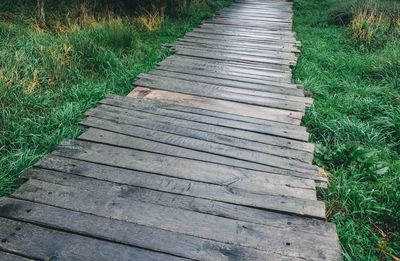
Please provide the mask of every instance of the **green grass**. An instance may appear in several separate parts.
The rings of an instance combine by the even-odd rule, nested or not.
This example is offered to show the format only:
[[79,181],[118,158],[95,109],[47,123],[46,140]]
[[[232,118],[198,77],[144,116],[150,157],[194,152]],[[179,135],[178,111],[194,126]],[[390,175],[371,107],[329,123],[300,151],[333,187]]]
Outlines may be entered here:
[[316,143],[318,148],[315,157],[316,164],[329,171],[331,175],[329,189],[320,191],[320,197],[326,201],[329,219],[336,224],[345,260],[394,260],[400,253],[400,115],[400,43],[394,39],[381,47],[367,49],[352,39],[349,27],[343,27],[330,24],[329,12],[339,2],[332,0],[295,0],[295,29],[298,38],[302,43],[302,54],[294,73],[295,82],[304,83],[306,89],[314,93],[315,105],[307,111],[304,122],[311,134],[312,142]]
[[83,112],[96,105],[98,101],[110,93],[125,95],[131,91],[131,84],[136,76],[151,69],[154,64],[170,54],[160,46],[164,43],[172,42],[213,13],[217,9],[229,3],[230,0],[210,1],[200,9],[192,10],[181,19],[173,18],[166,19],[159,30],[152,32],[143,31],[132,17],[115,17],[110,20],[105,20],[84,28],[71,28],[59,26],[58,30],[54,30],[56,17],[52,18],[53,25],[50,30],[41,30],[36,27],[31,17],[24,13],[0,12],[0,167],[0,196],[12,193],[19,185],[18,176],[22,171],[53,150],[56,145],[64,139],[77,137],[81,133],[78,124]]

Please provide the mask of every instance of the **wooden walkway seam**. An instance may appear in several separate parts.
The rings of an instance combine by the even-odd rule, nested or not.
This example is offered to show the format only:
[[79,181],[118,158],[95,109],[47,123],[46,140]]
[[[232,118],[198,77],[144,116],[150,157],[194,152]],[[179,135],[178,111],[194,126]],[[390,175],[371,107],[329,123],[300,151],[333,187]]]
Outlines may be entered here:
[[111,95],[100,101],[97,107],[86,112],[81,122],[84,132],[75,140],[65,140],[51,153],[22,174],[23,184],[12,196],[0,198],[0,260],[202,260],[342,260],[335,226],[326,221],[325,204],[317,199],[316,189],[328,185],[326,179],[318,175],[319,168],[312,164],[315,145],[309,143],[309,135],[301,120],[307,107],[312,106],[313,99],[305,96],[303,88],[291,82],[291,69],[296,63],[301,44],[292,31],[292,3],[278,0],[238,0],[174,43],[165,45],[175,53],[162,61],[150,72],[139,75],[134,84],[134,90],[126,97]]

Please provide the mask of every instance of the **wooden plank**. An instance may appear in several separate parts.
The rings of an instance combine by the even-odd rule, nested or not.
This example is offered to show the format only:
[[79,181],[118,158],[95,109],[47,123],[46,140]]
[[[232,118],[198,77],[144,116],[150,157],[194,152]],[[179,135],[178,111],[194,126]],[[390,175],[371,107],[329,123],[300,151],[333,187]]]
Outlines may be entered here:
[[258,70],[252,70],[250,71],[245,68],[237,67],[232,67],[226,64],[224,65],[220,63],[219,64],[215,63],[203,62],[205,60],[197,59],[192,59],[189,57],[180,56],[178,60],[175,56],[175,58],[167,59],[161,62],[156,66],[159,68],[174,68],[180,70],[183,66],[189,70],[193,71],[193,70],[206,73],[209,72],[228,76],[233,75],[241,78],[242,77],[260,80],[261,81],[284,82],[282,83],[289,82],[290,74],[288,73],[272,71],[268,72],[267,71],[268,75],[264,74],[258,74]]
[[[113,106],[102,105],[89,111],[84,115],[97,117],[102,119],[101,112],[104,111],[111,113],[121,114],[115,117],[115,120],[125,120],[119,122],[124,122],[133,125],[137,123],[147,123],[147,126],[152,126],[152,124],[158,123],[170,125],[170,127],[177,126],[186,128],[193,132],[200,131],[219,134],[228,137],[233,137],[265,144],[313,153],[314,148],[312,144],[292,139],[278,137],[281,131],[271,128],[263,133],[258,133],[253,130],[243,130],[226,126],[207,124],[204,122],[194,121],[190,119],[164,116],[157,115],[156,113],[149,113],[149,112],[133,110],[133,108],[124,109],[124,108]],[[185,133],[184,131],[176,130],[175,134]],[[267,135],[266,132],[272,133],[272,135]],[[153,122],[148,122],[149,120],[153,120]],[[283,129],[289,133],[289,130]],[[171,123],[173,121],[173,126]]]
[[[72,175],[66,179],[73,179],[74,175],[128,185],[177,194],[185,197],[179,197],[181,204],[173,203],[169,206],[181,208],[212,215],[259,224],[287,229],[327,235],[335,231],[334,225],[314,219],[268,211],[220,201],[217,195],[221,193],[227,193],[221,187],[228,187],[230,186],[215,186],[209,183],[195,182],[187,180],[150,173],[137,171],[68,158],[54,156],[50,156],[41,160],[35,165],[35,169],[39,167],[41,172],[37,174],[32,172],[23,175],[23,177],[29,176],[36,179],[54,183],[58,172],[66,173]],[[211,190],[207,192],[200,191],[203,186],[208,186]],[[55,170],[47,176],[45,170]]]
[[252,149],[248,149],[241,147],[236,144],[233,146],[215,142],[208,140],[213,140],[212,138],[198,139],[192,136],[192,137],[183,136],[175,134],[141,127],[119,122],[117,126],[115,120],[110,120],[102,118],[90,117],[81,121],[81,125],[123,134],[142,139],[180,147],[214,154],[224,156],[235,158],[239,160],[244,160],[251,159],[250,162],[254,162],[266,165],[264,161],[258,162],[262,158],[267,158],[271,155],[277,156],[290,159],[297,160],[311,164],[312,154],[288,149],[278,148],[275,150],[272,149],[276,147],[270,146],[270,151],[259,151]]
[[[226,28],[225,30],[220,29],[213,27],[214,28],[200,27],[199,28],[195,28],[192,32],[199,33],[211,34],[220,35],[237,36],[242,37],[247,37],[263,39],[267,40],[270,39],[273,41],[289,42],[293,42],[293,43],[297,42],[295,37],[291,35],[285,35],[266,32],[263,33],[247,31],[243,30],[238,30]],[[287,53],[288,57],[291,53]],[[245,51],[244,47],[242,51]]]
[[[183,55],[193,57],[197,57],[210,59],[215,60],[229,61],[245,63],[250,65],[255,64],[261,66],[267,66],[273,68],[284,70],[295,64],[293,61],[287,60],[278,59],[270,58],[265,58],[254,56],[249,56],[237,54],[229,53],[224,53],[216,52],[211,50],[206,52],[196,51],[195,49],[185,48],[183,47],[176,51],[176,55]],[[232,40],[227,37],[220,39],[223,40]],[[208,39],[210,38],[204,37],[200,37]]]
[[124,97],[110,96],[110,98],[103,99],[99,102],[102,104],[153,114],[196,122],[202,123],[206,123],[210,125],[221,126],[261,133],[266,134],[272,134],[276,136],[280,136],[302,141],[308,141],[308,135],[305,127],[269,121],[252,122],[253,119],[236,117],[228,114],[220,114],[210,111],[198,110],[194,108],[158,102],[150,100],[142,103],[140,99],[133,99],[129,97]]
[[270,85],[288,82],[288,76],[276,77],[269,77],[261,76],[257,75],[247,74],[238,70],[236,72],[232,70],[218,69],[208,66],[190,65],[185,63],[173,62],[166,63],[157,65],[157,70],[161,70],[174,72],[178,72],[195,75],[206,76],[219,79],[228,79],[235,80],[239,82],[245,82],[259,84],[265,84]]
[[213,110],[228,113],[274,121],[296,125],[300,125],[300,120],[302,117],[302,112],[287,111],[259,106],[224,100],[192,95],[171,91],[155,90],[138,86],[137,86],[133,92],[128,95],[131,97],[139,97],[143,99],[149,99],[178,104],[195,107],[197,108]]
[[150,99],[159,101],[193,107],[202,109],[206,109],[231,114],[242,115],[240,116],[250,117],[296,125],[300,125],[300,119],[298,114],[291,113],[286,117],[279,121],[275,115],[271,115],[271,109],[260,106],[251,105],[234,102],[208,98],[191,95],[168,91],[158,90],[152,90],[148,88],[136,87],[135,90],[128,95],[130,97],[139,97],[144,100]]
[[337,238],[316,235],[303,232],[291,231],[249,223],[191,211],[135,201],[136,197],[135,192],[113,186],[108,190],[100,191],[88,188],[80,189],[73,186],[63,186],[30,179],[15,195],[21,198],[29,198],[37,202],[87,213],[91,213],[101,216],[134,223],[141,225],[158,228],[170,231],[212,240],[223,243],[227,243],[283,255],[315,259],[322,258],[329,260],[336,260],[338,255]]
[[[194,37],[186,36],[183,38],[178,39],[175,43],[192,45],[197,44],[203,44],[212,46],[217,47],[221,49],[225,47],[225,48],[230,49],[253,50],[254,52],[259,51],[263,51],[276,52],[284,54],[294,54],[298,53],[298,49],[292,45],[287,44],[283,43],[284,44],[278,44],[275,42],[266,43],[262,44],[258,44],[257,42],[237,42],[225,40],[217,40],[212,38],[198,37]],[[280,69],[265,67],[265,71],[278,70]],[[291,72],[286,67],[285,72]]]
[[[191,259],[211,261],[240,260],[291,260],[294,258],[260,251],[253,249],[227,244],[168,231],[127,222],[69,210],[17,199],[4,198],[0,200],[0,216],[15,219],[66,231],[94,237],[128,245],[157,251]],[[4,259],[0,251],[0,257],[2,261],[27,260],[29,259]]]
[[[227,126],[226,120],[239,124],[261,126],[265,129],[276,127],[286,130],[294,130],[298,132],[306,132],[306,128],[303,126],[299,126],[271,121],[250,117],[246,117],[235,114],[231,114],[227,113],[192,107],[178,105],[170,103],[166,103],[155,100],[148,100],[144,101],[138,98],[130,97],[124,97],[116,95],[108,95],[108,97],[100,101],[100,103],[108,104],[106,102],[113,102],[113,106],[117,106],[121,107],[125,106],[132,109],[139,104],[144,108],[149,107],[149,109],[155,107],[162,108],[171,112],[179,112],[199,116],[191,120],[194,121],[202,122],[200,116],[207,116],[207,122],[213,125],[222,126]],[[209,119],[217,119],[216,123],[211,123]],[[274,134],[278,136],[283,136],[285,133]]]
[[[273,135],[268,135],[227,127],[197,122],[185,119],[179,119],[175,117],[168,117],[142,111],[127,110],[122,108],[105,105],[102,105],[85,113],[86,116],[91,116],[112,121],[119,123],[142,127],[150,129],[158,130],[182,136],[190,137],[208,141],[214,141],[221,144],[234,145],[236,141],[238,144],[234,147],[239,147],[240,144],[254,145],[255,151],[261,151],[269,154],[280,155],[284,155],[296,158],[312,154],[312,148],[308,143],[277,137]],[[170,121],[177,121],[174,125],[167,123]],[[261,146],[266,146],[264,150],[258,148]],[[282,152],[275,152],[270,150],[282,150]],[[154,118],[153,122],[148,121]],[[304,152],[309,154],[300,154]],[[258,142],[256,138],[260,138]],[[250,143],[245,141],[251,141]],[[246,142],[241,142],[243,140]]]
[[[174,145],[186,146],[187,148],[191,148],[195,145],[184,144],[192,140],[196,144],[201,141],[204,141],[212,146],[219,148],[225,147],[231,150],[239,149],[248,150],[251,155],[252,151],[262,153],[268,155],[274,155],[298,160],[309,163],[313,157],[312,153],[307,152],[294,149],[259,143],[238,138],[211,133],[203,131],[192,130],[169,125],[167,123],[153,122],[143,119],[139,119],[133,122],[128,116],[118,116],[118,114],[106,111],[102,111],[97,108],[85,114],[94,116],[81,121],[82,126],[95,127],[123,133],[124,129],[130,132],[132,136],[164,143]],[[206,151],[210,150],[205,148]],[[110,125],[115,125],[114,127]]]
[[209,65],[220,69],[223,68],[229,69],[229,71],[236,71],[248,74],[254,74],[259,76],[272,77],[270,76],[278,77],[287,76],[291,75],[291,71],[287,68],[271,68],[264,66],[255,64],[251,64],[240,62],[228,61],[211,59],[199,57],[194,57],[179,55],[174,55],[159,63],[162,64],[171,61],[179,62],[180,64],[184,63],[188,65],[195,65],[200,63],[201,66]]
[[[160,72],[158,76],[157,74],[152,72],[151,74],[142,74],[138,77],[154,80],[164,80],[169,84],[178,85],[182,85],[189,86],[186,88],[196,87],[209,88],[210,91],[216,90],[221,91],[230,91],[234,93],[252,95],[258,95],[262,97],[280,99],[280,103],[285,103],[281,100],[290,100],[304,103],[308,99],[304,99],[304,95],[301,90],[293,87],[289,88],[282,86],[266,85],[239,83],[233,83],[233,81],[225,80],[213,80],[212,78],[206,81],[205,77],[190,75],[187,80],[178,78],[174,76],[174,73],[166,73]],[[211,82],[209,84],[201,84],[205,81]],[[199,95],[203,93],[199,91]],[[168,77],[168,74],[173,75]],[[140,83],[136,84],[140,86]],[[291,96],[295,96],[292,99]]]
[[[272,113],[277,113],[286,115],[289,111],[293,111],[297,115],[301,117],[305,109],[305,104],[293,101],[284,100],[265,96],[279,96],[264,92],[223,86],[185,80],[154,75],[147,74],[145,75],[139,75],[140,79],[136,80],[134,84],[138,86],[161,90],[172,91],[190,95],[196,95],[201,97],[214,98],[223,100],[243,103],[253,105],[263,106],[270,109]],[[291,89],[275,88],[277,92],[283,92],[287,90],[293,90]]]
[[276,56],[287,59],[293,60],[297,60],[296,54],[290,51],[265,49],[259,48],[246,47],[233,45],[226,45],[224,46],[212,44],[184,41],[178,41],[173,44],[169,46],[174,47],[178,47],[180,46],[188,48],[200,48],[205,51],[209,49],[216,51],[226,52],[230,52],[247,55],[248,54],[264,57],[272,57]]
[[[278,157],[263,154],[255,152],[251,154],[256,159],[251,159],[247,153],[239,150],[234,150],[241,156],[232,157],[233,152],[229,152],[229,148],[218,148],[218,146],[213,146],[208,143],[202,141],[196,142],[192,140],[186,143],[193,143],[187,147],[196,147],[197,150],[156,142],[146,139],[137,138],[128,134],[123,134],[110,131],[90,128],[78,138],[82,140],[117,146],[131,149],[157,153],[159,154],[214,163],[218,163],[234,167],[239,167],[248,169],[263,170],[264,165],[269,166],[277,165],[277,167],[285,169],[285,166],[279,166],[278,163],[271,163],[273,159],[277,160],[286,161]],[[297,169],[302,167],[298,162],[287,159],[285,160],[290,162],[292,167]],[[129,132],[129,126],[120,132]],[[261,159],[264,159],[269,162],[262,163]],[[265,171],[269,170],[267,166]],[[180,142],[184,142],[181,138]]]
[[[296,57],[295,53],[287,51],[285,53],[281,50],[276,50],[257,48],[257,53],[253,50],[242,47],[243,48],[235,48],[235,46],[231,46],[223,48],[218,45],[212,45],[210,44],[206,45],[204,44],[199,47],[199,43],[192,43],[181,41],[179,41],[172,45],[175,49],[179,50],[179,48],[197,48],[197,50],[207,52],[218,51],[224,53],[230,53],[240,55],[245,55],[251,57],[268,58],[272,58],[291,61],[296,61],[297,57]],[[223,34],[228,36],[228,34]],[[233,33],[230,34],[233,35]]]
[[60,144],[57,149],[51,154],[53,155],[71,158],[81,160],[134,170],[154,173],[162,175],[219,185],[228,185],[235,188],[252,191],[257,191],[261,193],[266,190],[271,186],[278,185],[308,188],[314,185],[312,180],[290,177],[273,173],[263,172],[237,168],[215,163],[177,157],[118,147],[84,141],[72,141],[68,140]]
[[291,31],[274,31],[266,29],[263,30],[259,28],[255,29],[250,26],[245,27],[247,26],[245,24],[241,26],[231,26],[227,27],[222,25],[212,24],[207,24],[207,22],[206,22],[202,24],[198,27],[201,28],[211,30],[215,29],[215,30],[219,31],[223,30],[241,32],[246,32],[256,34],[268,34],[280,36],[290,37],[294,37],[295,33]]
[[[184,71],[180,70],[180,67],[174,65],[169,67],[179,68],[176,72],[171,71],[159,70],[166,66],[158,66],[158,68],[148,73],[153,74],[159,73],[160,75],[169,76],[165,73],[168,73],[169,75],[185,77],[179,79],[186,79],[203,82],[240,88],[241,89],[245,89],[263,91],[267,91],[270,87],[273,91],[277,88],[282,88],[297,89],[297,85],[289,83],[281,82],[272,80],[264,79],[259,79],[259,82],[250,82],[246,82],[246,80],[252,80],[252,78],[248,79],[242,79],[242,77],[238,77],[238,81],[233,80],[230,78],[226,78],[218,79],[222,76],[214,75],[217,77],[211,77],[207,75],[199,76],[195,74],[193,69],[188,73]],[[300,95],[297,91],[294,91],[296,97],[304,99],[304,95]],[[256,81],[258,80],[253,78]]]
[[0,248],[4,250],[12,252],[19,255],[28,256],[33,259],[48,260],[124,260],[188,260],[186,259],[151,251],[91,238],[38,226],[23,222],[16,221],[4,218],[0,218],[0,234],[5,236],[0,242]]
[[[196,37],[201,37],[223,39],[228,38],[226,39],[234,38],[239,40],[243,40],[247,42],[250,41],[260,41],[273,42],[282,43],[282,42],[295,44],[297,42],[294,37],[286,37],[268,33],[260,34],[261,33],[256,34],[247,32],[248,33],[241,32],[209,30],[198,28],[200,29],[195,29],[191,32],[185,35],[187,36]],[[279,57],[282,58],[284,57]]]
[[[272,193],[280,194],[278,187],[269,194],[266,190],[264,193],[254,193],[250,191],[243,190],[230,187],[212,185],[208,186],[204,183],[181,180],[177,179],[180,181],[174,183],[180,188],[172,188],[173,192],[168,191],[166,192],[161,189],[151,189],[130,185],[128,186],[127,191],[132,192],[136,195],[136,201],[144,202],[176,208],[188,209],[188,205],[195,197],[187,194],[204,194],[209,187],[210,192],[215,192],[221,197],[220,199],[215,196],[202,197],[203,201],[209,204],[216,202],[228,203],[248,207],[256,207],[265,210],[277,211],[281,213],[292,213],[292,205],[296,203],[301,205],[303,209],[311,208],[321,206],[323,211],[323,205],[319,204],[315,199],[311,200],[303,200],[299,198],[288,197],[280,195],[273,195]],[[109,187],[122,186],[127,186],[111,182],[107,182],[85,177],[81,175],[77,176],[55,171],[35,168],[27,172],[23,177],[67,186],[74,186],[77,188],[83,188],[87,186],[95,188],[99,191],[106,191]],[[283,199],[287,204],[279,203],[266,203],[266,201],[282,201]],[[147,175],[142,176],[148,179],[147,183],[153,182],[149,179],[155,176]],[[182,206],[172,203],[180,201],[186,202]],[[193,190],[190,192],[183,192],[179,190]],[[164,185],[164,190],[172,190],[165,187]],[[195,211],[203,213],[205,211]],[[163,199],[161,202],[159,198]]]
[[253,83],[239,82],[232,80],[211,78],[213,77],[197,76],[192,74],[188,74],[177,72],[166,71],[160,70],[154,70],[148,73],[148,75],[152,75],[163,76],[178,79],[187,80],[223,86],[238,87],[236,88],[245,89],[256,90],[261,91],[257,95],[268,97],[281,100],[283,104],[287,101],[298,103],[305,104],[312,104],[312,99],[303,96],[285,95],[268,91],[267,88],[271,86],[281,88],[281,89],[286,88],[297,89],[297,85],[287,84],[287,85],[271,82],[270,84],[266,83],[262,85]]

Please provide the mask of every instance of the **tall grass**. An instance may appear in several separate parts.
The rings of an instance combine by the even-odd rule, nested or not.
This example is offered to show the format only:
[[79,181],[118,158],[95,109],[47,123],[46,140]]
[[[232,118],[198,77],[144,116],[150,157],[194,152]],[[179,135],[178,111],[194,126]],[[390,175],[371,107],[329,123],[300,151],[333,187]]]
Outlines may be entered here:
[[45,28],[38,25],[27,11],[29,7],[16,6],[16,10],[0,11],[0,190],[0,195],[6,195],[13,192],[18,186],[18,176],[21,172],[53,149],[63,139],[76,137],[82,131],[77,127],[82,113],[92,107],[109,93],[125,95],[131,91],[131,83],[138,74],[150,70],[154,64],[170,54],[160,46],[164,43],[171,42],[217,10],[231,1],[229,0],[216,0],[197,8],[191,7],[186,16],[174,18],[166,16],[154,30],[148,30],[139,23],[136,17],[126,16],[119,16],[111,12],[96,16],[89,13],[85,23],[81,23],[75,16],[68,12],[50,14]]
[[[358,29],[355,24],[359,22],[358,12],[343,15],[343,20],[348,19],[347,23],[332,23],[332,11],[338,6],[347,6],[347,2],[328,0],[296,0],[294,5],[295,9],[295,29],[298,39],[302,41],[302,53],[294,73],[294,81],[304,83],[306,88],[314,94],[315,105],[307,111],[304,122],[311,134],[311,138],[318,148],[314,162],[331,173],[330,180],[331,184],[328,190],[322,190],[319,196],[327,202],[328,219],[336,223],[345,260],[398,260],[400,249],[400,92],[400,43],[397,37],[390,38],[390,42],[385,41],[377,46],[367,44],[353,35]],[[369,18],[372,13],[362,13],[363,18],[375,23],[376,16]]]

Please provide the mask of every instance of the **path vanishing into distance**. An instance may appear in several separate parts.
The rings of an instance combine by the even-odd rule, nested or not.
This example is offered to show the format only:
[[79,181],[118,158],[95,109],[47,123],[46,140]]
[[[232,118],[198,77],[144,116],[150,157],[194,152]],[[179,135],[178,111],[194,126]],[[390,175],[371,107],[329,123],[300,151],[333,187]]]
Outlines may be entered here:
[[161,62],[149,73],[140,75],[133,92],[126,97],[110,96],[100,102],[97,107],[87,112],[81,124],[86,130],[77,140],[65,140],[51,153],[22,175],[25,182],[13,195],[0,199],[0,260],[144,260],[330,260],[341,260],[340,248],[335,226],[325,221],[325,204],[316,198],[316,187],[327,187],[327,180],[318,175],[318,168],[312,164],[314,147],[305,128],[299,125],[306,109],[314,100],[305,96],[302,87],[291,83],[291,68],[296,62],[300,44],[292,31],[292,3],[272,0],[241,0],[234,3],[170,46],[176,53]]

